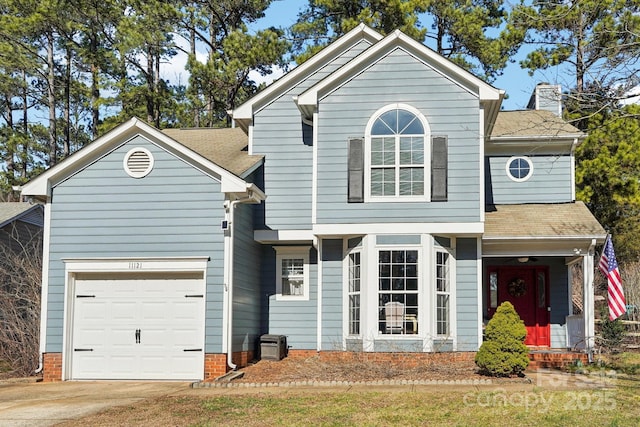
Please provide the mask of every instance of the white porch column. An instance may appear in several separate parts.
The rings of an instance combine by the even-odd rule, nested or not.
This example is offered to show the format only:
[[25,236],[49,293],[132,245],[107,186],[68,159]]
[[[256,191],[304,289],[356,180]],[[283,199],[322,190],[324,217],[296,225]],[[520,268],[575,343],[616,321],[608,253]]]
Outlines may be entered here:
[[583,258],[583,301],[585,348],[589,353],[593,350],[595,343],[595,319],[594,296],[594,290],[593,286],[594,276],[594,257],[595,239],[593,239],[588,252]]

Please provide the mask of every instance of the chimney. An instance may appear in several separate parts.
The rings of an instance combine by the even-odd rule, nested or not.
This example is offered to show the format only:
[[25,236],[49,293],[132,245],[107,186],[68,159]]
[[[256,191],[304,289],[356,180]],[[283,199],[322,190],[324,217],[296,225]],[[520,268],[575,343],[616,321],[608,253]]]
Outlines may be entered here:
[[538,83],[531,97],[526,109],[545,110],[550,111],[560,117],[562,114],[562,94],[560,85],[554,85],[546,83]]

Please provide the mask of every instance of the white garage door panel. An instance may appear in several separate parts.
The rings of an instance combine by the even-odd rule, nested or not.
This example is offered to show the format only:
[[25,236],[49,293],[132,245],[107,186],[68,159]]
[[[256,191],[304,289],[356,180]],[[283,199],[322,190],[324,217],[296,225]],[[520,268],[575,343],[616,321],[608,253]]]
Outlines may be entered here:
[[[91,277],[76,280],[73,316],[71,378],[76,379],[168,379],[193,380],[202,379],[204,360],[204,279],[180,278],[120,277],[112,279]],[[90,351],[73,351],[77,349]]]

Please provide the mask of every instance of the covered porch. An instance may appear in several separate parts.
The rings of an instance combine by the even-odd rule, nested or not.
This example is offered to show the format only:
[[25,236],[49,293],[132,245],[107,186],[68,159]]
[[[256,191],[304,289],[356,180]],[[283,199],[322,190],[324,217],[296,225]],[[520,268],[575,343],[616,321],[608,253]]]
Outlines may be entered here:
[[[485,232],[482,239],[483,297],[482,317],[485,325],[500,304],[505,301],[511,302],[523,320],[527,329],[526,343],[534,352],[549,353],[559,350],[583,351],[588,352],[594,347],[594,294],[593,287],[595,246],[604,242],[606,235],[605,231],[582,202],[546,204],[491,205],[487,207],[485,222]],[[573,303],[581,295],[580,304]]]

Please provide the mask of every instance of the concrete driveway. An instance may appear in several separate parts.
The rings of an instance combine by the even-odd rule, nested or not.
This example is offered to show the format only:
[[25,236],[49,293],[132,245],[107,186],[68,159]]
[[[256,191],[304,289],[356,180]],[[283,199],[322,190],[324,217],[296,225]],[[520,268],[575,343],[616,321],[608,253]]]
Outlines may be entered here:
[[38,383],[32,382],[25,383],[7,382],[0,382],[0,426],[6,427],[31,426],[49,426],[69,420],[80,418],[111,407],[131,404],[149,398],[162,396],[189,390],[190,383],[184,382],[87,382]]

